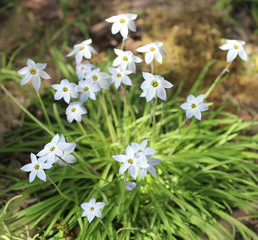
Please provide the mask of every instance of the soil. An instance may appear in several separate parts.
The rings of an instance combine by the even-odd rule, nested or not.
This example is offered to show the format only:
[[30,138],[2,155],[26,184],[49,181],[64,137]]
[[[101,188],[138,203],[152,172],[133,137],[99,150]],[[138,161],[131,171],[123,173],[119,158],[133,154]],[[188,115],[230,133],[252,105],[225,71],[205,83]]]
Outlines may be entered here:
[[[240,39],[246,41],[245,48],[250,59],[246,64],[238,58],[234,62],[231,68],[229,78],[211,94],[208,100],[214,102],[213,108],[218,108],[222,103],[228,102],[226,109],[239,115],[244,120],[258,119],[258,103],[257,99],[258,81],[258,56],[257,35],[252,34],[256,27],[254,19],[250,16],[250,8],[247,3],[243,7],[232,12],[232,17],[241,22],[243,26],[236,26],[229,23],[225,17],[225,10],[212,11],[211,9],[217,1],[213,0],[147,0],[143,1],[139,0],[124,1],[112,0],[99,1],[91,0],[87,1],[87,5],[81,0],[68,1],[67,6],[62,8],[58,0],[45,1],[41,0],[18,0],[18,5],[8,7],[0,16],[1,21],[0,50],[7,52],[7,60],[11,60],[11,56],[18,47],[20,43],[27,42],[36,34],[42,35],[45,28],[49,28],[53,33],[62,27],[63,23],[71,22],[83,11],[89,11],[90,15],[84,17],[85,23],[90,36],[93,40],[94,46],[101,54],[93,58],[96,65],[108,54],[106,50],[116,47],[120,44],[121,38],[117,36],[112,36],[110,32],[111,25],[104,20],[108,17],[122,13],[129,12],[138,13],[139,17],[136,21],[137,33],[132,33],[126,44],[125,48],[134,52],[137,47],[156,41],[164,42],[163,48],[167,54],[162,65],[155,64],[155,71],[166,72],[165,78],[173,83],[176,87],[181,81],[185,82],[182,97],[187,96],[189,90],[209,60],[216,59],[216,63],[212,65],[202,83],[199,90],[203,92],[207,89],[226,65],[226,52],[218,49],[227,39]],[[21,118],[21,111],[4,95],[0,104],[0,144],[4,143],[3,133],[20,125]],[[22,50],[14,60],[14,65],[20,65],[19,69],[25,65],[24,58],[36,56],[39,51],[43,62],[50,62],[50,55],[47,50],[42,51],[41,40],[34,45]],[[33,100],[27,96],[33,95],[33,90],[21,89],[11,78],[2,82],[11,91],[24,106],[29,106]],[[84,39],[78,28],[75,28],[68,33],[71,45]],[[48,73],[53,76],[51,81],[43,81],[48,86],[58,81],[54,66],[49,64]],[[9,1],[1,1],[0,8],[8,6]],[[257,231],[257,221],[250,223]],[[53,43],[57,48],[62,39],[60,39]],[[149,71],[145,65],[144,71]],[[40,90],[44,93],[44,87]]]

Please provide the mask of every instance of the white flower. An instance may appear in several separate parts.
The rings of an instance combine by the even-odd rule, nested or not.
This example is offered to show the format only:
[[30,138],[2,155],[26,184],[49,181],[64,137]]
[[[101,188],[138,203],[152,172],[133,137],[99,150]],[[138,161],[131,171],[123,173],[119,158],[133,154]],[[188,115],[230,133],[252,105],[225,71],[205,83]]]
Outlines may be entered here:
[[134,20],[137,18],[137,14],[120,14],[120,15],[109,17],[111,18],[106,19],[107,22],[112,23],[113,23],[111,31],[113,35],[119,32],[120,30],[120,34],[125,38],[127,37],[128,33],[128,27],[131,31],[136,32],[136,27],[133,21]]
[[96,83],[100,88],[107,89],[109,88],[109,85],[107,79],[111,78],[110,77],[109,74],[108,74],[104,72],[100,72],[100,69],[98,68],[93,69],[90,73],[86,74],[86,77],[85,75],[86,80],[90,79],[92,78],[95,84]]
[[81,62],[83,57],[85,57],[87,59],[91,59],[92,55],[91,52],[97,54],[97,51],[91,46],[90,45],[92,42],[92,40],[90,39],[84,41],[79,44],[74,45],[74,49],[66,56],[69,57],[75,54],[76,63],[78,66]]
[[33,85],[36,90],[39,90],[41,83],[41,78],[47,79],[51,79],[51,77],[42,69],[45,69],[47,64],[43,63],[35,63],[33,60],[29,59],[27,61],[27,67],[25,67],[19,70],[18,73],[22,75],[24,75],[21,81],[21,85],[23,85],[27,83],[31,80]]
[[164,44],[161,42],[154,42],[141,47],[135,50],[142,53],[146,53],[145,56],[145,60],[146,64],[150,64],[153,60],[155,58],[161,65],[162,63],[162,55],[166,56],[166,54],[162,48],[160,47]]
[[73,98],[77,98],[78,96],[77,89],[77,85],[74,83],[70,83],[67,79],[63,79],[60,83],[61,84],[57,84],[51,85],[51,87],[58,91],[55,93],[54,98],[56,100],[61,100],[59,99],[64,98],[64,101],[68,104],[70,103],[70,99]]
[[114,53],[115,51],[116,55],[118,55],[114,61],[112,66],[116,66],[115,67],[119,66],[121,70],[128,70],[134,73],[136,73],[136,69],[135,62],[138,63],[143,62],[141,61],[143,60],[138,57],[133,55],[134,54],[130,51],[123,51],[119,49],[114,49]]
[[94,82],[92,78],[90,78],[85,81],[81,80],[78,85],[78,91],[81,92],[81,97],[80,97],[82,102],[86,102],[88,98],[93,99],[91,100],[96,100],[96,94],[101,88],[96,84]]
[[83,208],[84,212],[82,213],[82,217],[88,216],[87,217],[90,224],[92,220],[93,220],[95,216],[99,218],[102,217],[102,214],[100,210],[102,208],[106,205],[106,203],[100,202],[96,202],[95,198],[93,198],[88,202],[90,203],[82,203],[80,206]]
[[87,73],[91,72],[91,69],[96,67],[92,64],[86,63],[82,63],[76,66],[76,74],[81,81],[85,76]]
[[66,113],[68,122],[70,122],[70,123],[74,120],[79,121],[80,123],[81,119],[81,115],[83,114],[87,114],[87,110],[83,107],[81,106],[82,104],[82,102],[77,101],[75,102],[71,102],[66,109]]
[[120,168],[119,170],[119,174],[123,173],[128,169],[129,172],[131,176],[135,179],[137,178],[138,172],[139,169],[142,168],[148,167],[147,162],[147,160],[144,154],[140,154],[136,153],[135,155],[133,148],[129,145],[128,146],[126,149],[126,155],[121,155],[123,154],[111,156],[117,161],[123,163]]
[[248,58],[245,50],[243,46],[245,45],[245,42],[240,40],[226,40],[226,44],[223,45],[219,47],[222,50],[228,50],[227,57],[227,62],[230,62],[234,60],[237,56],[238,55],[242,60],[247,61]]
[[[76,158],[71,154],[74,150],[76,146],[76,143],[67,143],[63,134],[60,136],[59,143],[59,144],[63,152],[63,154],[62,159],[68,163],[71,164],[76,162]],[[66,166],[66,164],[59,158],[58,157],[58,162],[60,166]]]
[[134,182],[126,182],[127,187],[127,191],[129,191],[133,190],[136,186],[137,184]]
[[149,73],[145,72],[143,72],[143,77],[145,80],[141,85],[141,90],[142,88],[143,92],[141,95],[141,97],[146,97],[146,100],[147,102],[153,99],[154,98],[158,97],[163,100],[165,101],[166,99],[166,93],[165,88],[169,88],[173,87],[173,84],[172,84],[166,80],[161,76],[157,75],[153,75]]
[[45,160],[41,158],[37,159],[38,158],[34,155],[36,154],[31,153],[30,157],[31,159],[31,163],[25,165],[20,169],[26,172],[31,172],[29,175],[29,181],[30,183],[34,180],[37,175],[41,180],[46,181],[46,175],[44,171],[44,169],[50,169],[52,166],[53,165],[49,163],[45,163]]
[[182,104],[180,107],[185,110],[186,110],[186,116],[189,120],[193,115],[199,120],[201,120],[201,112],[203,111],[207,111],[209,108],[206,104],[202,103],[203,100],[205,96],[205,94],[202,94],[195,98],[193,95],[189,95],[187,98],[187,102]]
[[60,146],[59,141],[59,134],[57,134],[52,138],[51,142],[45,145],[43,150],[40,151],[37,155],[38,157],[42,157],[42,159],[46,160],[48,163],[53,164],[56,160],[56,156],[58,156],[62,157],[63,155],[62,147]]
[[161,160],[156,158],[151,158],[151,156],[147,156],[147,161],[149,166],[146,168],[144,168],[140,169],[140,175],[142,179],[146,176],[147,172],[151,173],[152,175],[156,175],[156,169],[153,167],[156,165],[160,162],[161,162]]
[[112,75],[111,76],[111,82],[114,82],[115,88],[118,89],[121,84],[121,82],[127,85],[131,86],[132,84],[131,80],[127,75],[132,73],[131,71],[123,70],[123,71],[119,68],[117,68],[109,67],[108,70]]
[[153,149],[148,147],[146,147],[148,142],[148,139],[146,139],[142,141],[143,142],[139,144],[134,142],[131,145],[134,151],[134,153],[142,153],[146,155],[144,156],[150,156],[154,154],[155,153],[157,152]]

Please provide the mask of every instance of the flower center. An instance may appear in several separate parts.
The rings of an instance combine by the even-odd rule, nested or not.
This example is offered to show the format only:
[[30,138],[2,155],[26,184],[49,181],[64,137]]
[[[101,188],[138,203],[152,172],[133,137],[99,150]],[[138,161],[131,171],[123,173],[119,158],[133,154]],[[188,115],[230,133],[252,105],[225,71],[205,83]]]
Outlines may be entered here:
[[129,160],[128,161],[129,164],[133,164],[133,160],[131,159]]
[[75,112],[77,110],[74,108],[73,107],[72,112]]
[[82,67],[81,70],[84,70],[84,67]]
[[191,106],[193,109],[196,108],[196,104],[192,104]]
[[132,188],[132,185],[129,185],[130,188]]
[[63,87],[63,91],[66,92],[69,90],[65,87],[64,89]]
[[142,150],[137,151],[140,152],[142,152]]
[[80,50],[81,51],[85,49],[85,47],[81,47]]
[[99,78],[97,76],[93,76],[93,80],[95,81]]
[[128,58],[126,57],[124,57],[124,61],[128,61]]
[[32,75],[35,75],[36,74],[36,70],[35,69],[31,69],[31,71],[30,71]]
[[53,147],[50,148],[50,151],[54,151],[55,149],[54,145]]
[[117,77],[121,78],[119,77],[123,76],[119,73],[117,75]]
[[90,89],[87,87],[85,87],[84,90],[87,91]]
[[154,47],[151,47],[150,49],[153,53],[156,49]]
[[235,50],[236,49],[239,49],[239,46],[238,45],[234,45]]
[[120,19],[120,23],[124,24],[125,23],[125,19]]
[[37,170],[39,170],[40,167],[37,163],[37,166],[36,164],[34,168]]
[[152,85],[154,86],[152,87],[157,87],[158,86],[158,82],[154,81],[153,81]]
[[92,211],[95,209],[92,207],[89,209]]

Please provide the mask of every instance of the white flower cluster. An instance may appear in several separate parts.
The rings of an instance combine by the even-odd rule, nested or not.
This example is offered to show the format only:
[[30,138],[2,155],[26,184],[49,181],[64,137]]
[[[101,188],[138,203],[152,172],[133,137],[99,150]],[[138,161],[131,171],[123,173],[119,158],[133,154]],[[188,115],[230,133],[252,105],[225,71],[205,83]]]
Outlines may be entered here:
[[155,158],[151,158],[152,155],[157,152],[154,149],[147,147],[148,139],[145,139],[142,143],[138,144],[133,142],[132,144],[127,146],[125,155],[123,154],[111,156],[117,161],[123,163],[120,167],[119,170],[119,174],[123,173],[127,171],[128,171],[134,180],[136,180],[139,171],[142,179],[146,176],[147,172],[152,173],[150,174],[156,175],[156,171],[154,167],[154,166],[158,164],[161,160]]
[[25,165],[20,169],[27,172],[31,172],[29,176],[29,181],[32,182],[35,178],[37,175],[41,180],[46,181],[46,175],[44,171],[44,169],[49,169],[54,166],[52,165],[56,162],[57,162],[62,166],[66,166],[66,162],[67,163],[71,164],[76,162],[76,159],[72,154],[76,146],[76,143],[70,143],[66,142],[64,135],[59,136],[59,134],[56,134],[49,143],[45,145],[43,150],[42,150],[36,155],[32,153],[31,154],[31,163]]

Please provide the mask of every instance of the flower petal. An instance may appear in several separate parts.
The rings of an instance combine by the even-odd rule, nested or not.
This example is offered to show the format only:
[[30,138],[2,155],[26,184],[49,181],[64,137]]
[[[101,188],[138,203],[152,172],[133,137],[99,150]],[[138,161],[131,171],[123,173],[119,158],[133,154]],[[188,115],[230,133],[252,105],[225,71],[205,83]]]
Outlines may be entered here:
[[234,49],[229,49],[228,53],[227,54],[227,62],[229,62],[233,61],[236,57],[238,53],[238,51]]

